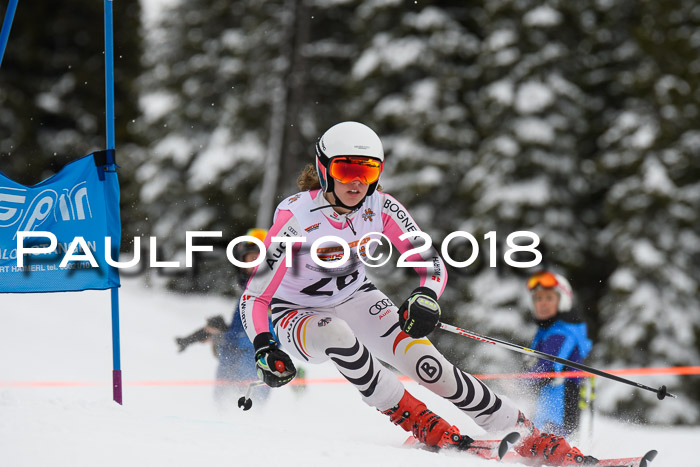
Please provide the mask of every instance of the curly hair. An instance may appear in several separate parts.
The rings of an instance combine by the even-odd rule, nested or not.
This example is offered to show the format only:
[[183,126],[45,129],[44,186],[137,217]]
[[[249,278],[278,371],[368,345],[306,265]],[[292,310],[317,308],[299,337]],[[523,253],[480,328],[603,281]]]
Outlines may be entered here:
[[[320,189],[321,186],[315,166],[312,164],[307,164],[299,175],[297,179],[297,184],[301,192],[302,191],[307,191],[311,190]],[[378,185],[377,188],[378,191],[383,191],[382,185]]]
[[311,190],[320,189],[321,185],[315,168],[313,164],[307,164],[306,166],[299,175],[297,179],[297,185],[301,191],[307,191]]

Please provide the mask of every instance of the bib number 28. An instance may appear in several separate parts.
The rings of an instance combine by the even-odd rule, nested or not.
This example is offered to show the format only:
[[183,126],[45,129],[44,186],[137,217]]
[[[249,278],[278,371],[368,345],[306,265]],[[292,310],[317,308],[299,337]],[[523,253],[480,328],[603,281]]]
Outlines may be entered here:
[[353,273],[335,278],[330,277],[326,277],[319,280],[301,290],[301,293],[312,296],[332,296],[336,291],[340,291],[358,280],[359,276],[359,271],[354,271]]

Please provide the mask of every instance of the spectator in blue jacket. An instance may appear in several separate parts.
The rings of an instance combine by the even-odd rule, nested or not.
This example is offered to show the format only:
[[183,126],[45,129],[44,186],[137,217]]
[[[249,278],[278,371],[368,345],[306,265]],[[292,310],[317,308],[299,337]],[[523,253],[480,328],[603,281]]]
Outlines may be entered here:
[[[587,326],[573,307],[574,298],[572,289],[566,278],[548,271],[542,271],[532,276],[526,284],[530,294],[530,307],[539,328],[531,346],[535,350],[580,363],[585,359],[592,349],[592,343],[587,336]],[[533,379],[538,390],[536,409],[533,422],[541,430],[567,437],[578,429],[580,413],[578,406],[581,378],[554,378]],[[573,370],[561,364],[539,359],[529,371],[539,373],[557,373]]]
[[[254,349],[243,328],[237,301],[229,326],[221,315],[208,318],[206,326],[183,338],[176,338],[180,353],[188,346],[196,342],[212,342],[213,350],[219,362],[216,374],[217,383],[214,394],[216,401],[223,404],[235,400],[246,392],[248,383],[258,379],[254,362]],[[260,249],[253,243],[242,242],[236,245],[234,255],[238,260],[248,263],[258,258]],[[236,283],[236,291],[239,295],[245,288],[247,282],[254,268],[240,268]],[[254,389],[253,399],[257,402],[261,402],[267,399],[269,392],[269,386],[260,386]],[[264,241],[268,230],[262,229],[251,229],[245,234]]]

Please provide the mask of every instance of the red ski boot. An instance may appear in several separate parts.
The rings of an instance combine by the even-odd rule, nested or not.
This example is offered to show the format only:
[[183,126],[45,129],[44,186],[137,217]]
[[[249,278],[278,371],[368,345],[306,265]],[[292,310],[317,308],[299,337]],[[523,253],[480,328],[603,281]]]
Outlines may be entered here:
[[561,436],[541,432],[520,412],[518,419],[517,427],[521,432],[521,440],[515,447],[516,453],[528,459],[531,465],[567,466],[572,465],[596,465],[597,459],[591,456],[584,456],[578,448],[570,446],[568,442]]
[[466,449],[473,440],[469,437],[460,435],[459,430],[431,411],[427,409],[426,405],[405,391],[403,397],[395,407],[382,412],[390,417],[391,421],[405,430],[413,433],[414,437],[428,446],[438,448],[455,447],[459,449]]

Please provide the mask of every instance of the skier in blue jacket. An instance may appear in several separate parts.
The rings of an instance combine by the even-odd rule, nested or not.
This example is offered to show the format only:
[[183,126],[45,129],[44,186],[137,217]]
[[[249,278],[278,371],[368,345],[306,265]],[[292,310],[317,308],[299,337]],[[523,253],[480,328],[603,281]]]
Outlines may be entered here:
[[[576,362],[581,363],[591,351],[592,343],[587,336],[587,327],[573,307],[573,291],[568,281],[562,276],[545,270],[532,276],[526,285],[531,295],[530,306],[539,327],[531,346],[535,350]],[[557,378],[534,379],[539,389],[533,422],[541,430],[566,436],[578,429],[580,411],[578,406],[581,378]],[[561,364],[539,359],[529,371],[535,373],[559,373],[570,369]]]

